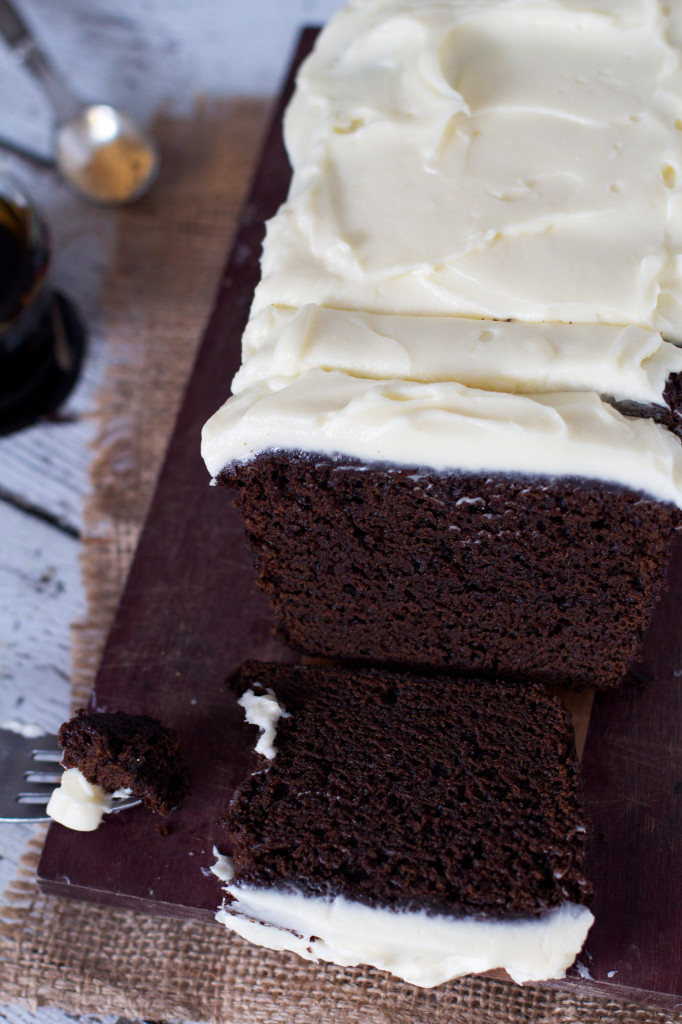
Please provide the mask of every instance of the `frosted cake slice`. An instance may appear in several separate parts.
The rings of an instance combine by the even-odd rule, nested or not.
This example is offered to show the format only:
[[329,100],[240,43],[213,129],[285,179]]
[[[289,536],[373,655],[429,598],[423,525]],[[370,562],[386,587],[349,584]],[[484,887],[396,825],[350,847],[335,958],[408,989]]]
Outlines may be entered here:
[[573,731],[561,703],[540,687],[463,681],[453,689],[449,680],[378,672],[250,663],[231,682],[249,721],[260,726],[258,765],[239,787],[224,823],[233,858],[221,858],[226,898],[217,918],[256,944],[349,966],[365,962],[426,988],[460,975],[503,967],[518,982],[562,976],[581,948],[593,918],[587,906],[592,891],[582,867],[585,828],[581,818]]
[[618,685],[637,661],[645,628],[661,593],[682,504],[682,446],[679,440],[682,351],[653,331],[635,327],[530,325],[437,317],[382,316],[308,307],[294,318],[270,350],[247,359],[234,384],[237,392],[204,428],[204,455],[217,480],[234,488],[257,562],[259,584],[270,597],[282,639],[307,654],[543,681],[577,687]]

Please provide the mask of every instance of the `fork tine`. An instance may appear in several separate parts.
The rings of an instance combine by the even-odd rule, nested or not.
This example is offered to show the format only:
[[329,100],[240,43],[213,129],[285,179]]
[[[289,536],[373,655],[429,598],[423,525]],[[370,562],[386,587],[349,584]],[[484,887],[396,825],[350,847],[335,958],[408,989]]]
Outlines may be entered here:
[[24,782],[31,785],[48,785],[53,787],[59,784],[63,775],[63,771],[40,772],[38,771],[26,771],[24,774]]
[[50,820],[46,813],[46,807],[55,786],[48,786],[41,792],[37,790],[28,792],[16,792],[12,807],[3,807],[0,816],[0,821],[7,822],[22,822],[26,823],[37,822],[45,822]]
[[29,790],[17,792],[15,798],[18,803],[25,804],[47,804],[52,793],[55,787],[54,785],[47,785],[43,790],[36,788]]
[[29,756],[34,763],[60,763],[63,756],[63,751],[60,749],[51,750],[37,748],[32,750]]

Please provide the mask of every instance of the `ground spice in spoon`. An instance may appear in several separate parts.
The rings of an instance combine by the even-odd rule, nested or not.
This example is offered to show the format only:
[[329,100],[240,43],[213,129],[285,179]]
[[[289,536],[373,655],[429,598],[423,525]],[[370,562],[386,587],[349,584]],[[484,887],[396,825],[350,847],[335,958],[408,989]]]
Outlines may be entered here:
[[140,187],[147,182],[152,168],[153,156],[145,144],[133,138],[121,136],[98,147],[93,151],[89,162],[71,170],[71,177],[75,184],[94,199],[105,202],[122,202],[134,197]]

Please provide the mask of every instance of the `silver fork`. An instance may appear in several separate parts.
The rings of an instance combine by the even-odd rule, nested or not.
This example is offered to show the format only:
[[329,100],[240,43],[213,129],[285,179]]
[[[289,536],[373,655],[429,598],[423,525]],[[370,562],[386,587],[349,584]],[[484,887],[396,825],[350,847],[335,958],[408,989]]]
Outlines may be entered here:
[[[62,755],[56,735],[46,735],[35,738],[27,738],[16,732],[0,729],[0,822],[44,822],[50,820],[44,811],[52,792],[59,783],[63,772],[60,763]],[[136,805],[141,802],[136,796],[115,798],[110,813],[114,813]]]

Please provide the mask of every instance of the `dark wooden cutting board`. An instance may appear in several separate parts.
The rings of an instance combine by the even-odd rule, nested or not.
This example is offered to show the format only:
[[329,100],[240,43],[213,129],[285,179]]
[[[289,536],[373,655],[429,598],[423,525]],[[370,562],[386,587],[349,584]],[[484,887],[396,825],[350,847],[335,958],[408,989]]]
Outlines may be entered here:
[[[271,618],[265,599],[255,590],[251,556],[245,546],[240,520],[223,488],[211,488],[198,450],[202,424],[225,399],[227,384],[238,367],[241,335],[257,281],[263,226],[285,197],[290,174],[280,131],[282,113],[291,92],[295,68],[313,44],[315,30],[304,32],[267,138],[252,189],[187,390],[141,539],[96,679],[91,705],[103,709],[153,714],[176,728],[192,761],[193,795],[168,821],[166,835],[155,818],[139,808],[112,818],[95,833],[76,834],[54,824],[50,829],[38,871],[40,888],[46,893],[135,908],[145,912],[211,920],[222,898],[219,882],[209,871],[214,843],[229,852],[217,821],[251,758],[251,733],[225,691],[224,678],[247,658],[295,661],[297,656],[271,639]],[[682,1005],[682,689],[682,544],[671,565],[670,588],[647,637],[644,666],[654,683],[596,696],[583,753],[587,809],[591,827],[587,870],[595,885],[595,923],[581,959],[580,973],[560,983],[645,1004],[669,1007]]]

